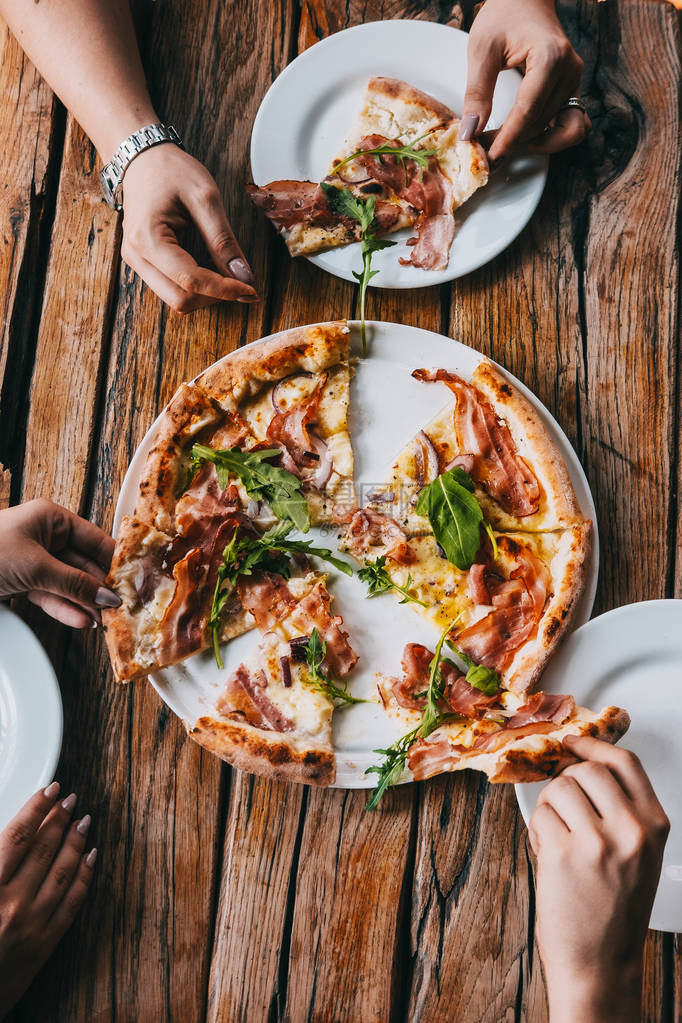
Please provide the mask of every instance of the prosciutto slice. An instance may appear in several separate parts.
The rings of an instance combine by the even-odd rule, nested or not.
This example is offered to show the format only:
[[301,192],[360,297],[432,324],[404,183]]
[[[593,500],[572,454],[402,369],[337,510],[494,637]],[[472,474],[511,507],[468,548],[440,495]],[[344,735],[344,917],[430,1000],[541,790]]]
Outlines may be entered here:
[[[402,707],[412,710],[423,710],[426,703],[426,692],[429,683],[430,665],[434,654],[421,644],[410,643],[404,648],[402,660],[403,676],[399,679],[394,679],[390,687],[394,699]],[[455,713],[470,718],[479,718],[497,701],[497,695],[487,696],[467,682],[465,676],[453,665],[447,661],[441,661],[439,666],[444,680],[444,692],[440,708],[443,713]]]
[[174,565],[173,574],[176,584],[175,591],[161,621],[159,628],[158,663],[164,665],[183,659],[201,648],[207,617],[206,609],[202,609],[200,596],[205,582],[206,573],[201,548],[194,548]]
[[457,647],[478,664],[500,671],[506,666],[516,650],[532,635],[542,615],[551,582],[549,570],[532,552],[520,548],[517,557],[517,566],[508,580],[488,581],[487,586],[493,608],[483,619],[457,633]]
[[216,708],[221,715],[242,717],[255,727],[282,733],[293,731],[296,724],[273,704],[267,694],[267,679],[263,671],[250,672],[246,665],[240,665],[228,681],[225,691],[216,704]]
[[243,607],[252,614],[261,632],[270,630],[273,626],[287,617],[296,604],[296,600],[283,577],[275,573],[261,572],[254,576],[241,576],[237,582],[237,590]]
[[320,226],[334,224],[338,218],[332,213],[324,193],[317,182],[289,180],[278,180],[260,188],[251,184],[247,185],[247,192],[254,203],[275,225],[280,230],[288,230],[297,224],[304,223]]
[[405,533],[396,520],[385,514],[366,507],[353,512],[350,516],[343,516],[348,528],[344,532],[344,540],[353,556],[362,557],[369,553],[372,547],[384,547],[385,555],[401,565],[411,565],[417,557],[410,547]]
[[326,385],[327,378],[326,373],[312,391],[303,401],[285,411],[275,411],[267,429],[266,436],[267,442],[277,444],[283,448],[288,458],[285,465],[291,472],[291,462],[297,476],[301,476],[300,470],[312,467],[316,469],[320,462],[320,450],[324,451],[325,445],[310,429],[317,417],[320,401]]
[[507,723],[507,729],[515,729],[541,722],[548,722],[561,723],[571,716],[575,708],[575,701],[570,695],[549,694],[540,692],[533,695],[526,704],[521,707]]
[[292,612],[289,619],[291,625],[299,634],[308,636],[312,633],[313,627],[317,629],[320,639],[326,643],[326,654],[325,661],[332,673],[339,677],[345,677],[357,663],[358,657],[350,645],[347,632],[342,629],[343,621],[342,616],[333,616],[330,611],[331,598],[324,585],[320,581],[298,604]]
[[473,385],[465,383],[459,376],[442,369],[432,370],[418,369],[411,374],[420,381],[443,381],[457,398],[454,416],[454,425],[460,451],[474,454],[470,475],[509,513],[519,517],[524,517],[538,512],[540,496],[539,484],[526,462],[518,453],[507,424],[497,416],[492,406]]
[[250,425],[237,410],[227,412],[224,419],[211,438],[210,446],[219,450],[224,450],[235,447],[242,447],[247,438],[253,437]]
[[241,503],[237,488],[231,485],[221,492],[218,480],[215,463],[206,461],[176,505],[175,522],[178,533],[183,537],[196,541],[207,533],[214,531],[217,522],[228,517],[234,518],[241,510]]

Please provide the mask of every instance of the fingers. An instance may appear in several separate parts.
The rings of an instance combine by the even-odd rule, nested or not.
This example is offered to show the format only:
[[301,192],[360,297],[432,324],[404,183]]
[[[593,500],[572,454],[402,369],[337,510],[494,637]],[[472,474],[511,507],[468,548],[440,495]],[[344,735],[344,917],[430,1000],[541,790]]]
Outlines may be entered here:
[[80,606],[46,591],[35,590],[27,592],[28,599],[52,618],[71,628],[79,629],[92,628],[101,623],[101,613],[94,609],[87,611]]
[[193,193],[183,199],[188,211],[197,225],[214,262],[220,271],[248,285],[252,285],[254,280],[251,270],[231,228],[217,187],[206,187],[204,192],[199,194]]
[[64,598],[71,603],[85,606],[87,608],[118,607],[121,603],[120,598],[110,589],[103,585],[101,578],[67,564],[43,549],[39,547],[31,570],[32,592],[46,592]]
[[586,831],[593,828],[598,824],[599,818],[594,807],[585,793],[576,781],[563,773],[553,780],[541,793],[537,805],[549,804],[571,831]]
[[95,864],[97,856],[97,849],[93,848],[84,856],[80,858],[76,872],[66,893],[54,912],[47,925],[45,935],[46,941],[52,948],[72,924],[86,896],[93,878]]
[[86,815],[79,821],[73,822],[67,832],[63,842],[48,872],[36,894],[35,909],[43,919],[48,919],[58,907],[71,885],[78,870],[83,854],[87,835],[91,821],[90,815]]
[[563,772],[563,777],[570,777],[580,786],[603,819],[607,819],[613,815],[617,815],[621,821],[633,813],[633,804],[613,774],[606,765],[592,761],[572,765]]
[[507,155],[516,143],[520,141],[528,130],[539,121],[545,107],[547,94],[555,87],[558,76],[556,70],[549,69],[543,64],[539,64],[528,69],[522,80],[512,109],[505,120],[489,151],[489,159],[494,162]]
[[486,44],[470,39],[467,54],[467,80],[459,132],[460,139],[466,141],[484,129],[491,112],[493,95],[498,75],[503,65],[502,55]]
[[528,150],[538,154],[551,154],[576,145],[582,142],[591,127],[591,122],[588,116],[576,107],[570,107],[559,110],[549,131],[528,142]]
[[38,830],[48,814],[54,808],[60,789],[59,782],[53,782],[45,789],[34,794],[4,829],[0,834],[0,884],[6,884],[24,859]]
[[81,569],[101,581],[106,580],[107,570],[86,555],[70,547],[67,547],[59,552],[59,559],[69,565]]
[[624,790],[632,799],[647,803],[654,802],[658,805],[658,800],[652,785],[637,756],[631,751],[588,736],[568,736],[564,738],[564,743],[571,753],[583,760],[603,764],[611,770]]
[[232,277],[225,277],[215,271],[199,266],[192,256],[181,247],[169,227],[146,239],[141,253],[142,257],[168,279],[174,286],[191,299],[200,296],[222,301],[239,300],[257,300],[258,296],[252,287]]
[[528,835],[533,853],[537,856],[542,845],[546,843],[552,846],[556,846],[569,834],[569,830],[565,823],[550,804],[545,801],[537,805],[530,820],[528,827]]
[[34,895],[47,875],[62,841],[66,830],[70,823],[76,803],[76,797],[73,793],[52,807],[32,840],[23,860],[11,879],[11,884],[21,888],[22,892]]
[[161,300],[178,312],[184,314],[214,304],[216,299],[204,296],[193,296],[184,291],[163,274],[151,263],[135,252],[124,246],[122,250],[122,256],[125,261]]
[[67,547],[71,551],[85,556],[106,571],[109,569],[114,551],[115,543],[112,537],[95,524],[69,511],[64,510],[69,517],[71,530]]

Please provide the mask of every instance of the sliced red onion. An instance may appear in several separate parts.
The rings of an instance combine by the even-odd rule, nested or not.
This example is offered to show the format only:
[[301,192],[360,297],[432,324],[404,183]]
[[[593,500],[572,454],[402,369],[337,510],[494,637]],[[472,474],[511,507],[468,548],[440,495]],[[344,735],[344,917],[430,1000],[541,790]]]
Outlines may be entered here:
[[390,503],[395,500],[395,492],[391,490],[389,491],[372,491],[367,496],[367,500],[377,503],[385,502]]
[[314,433],[310,432],[310,438],[318,456],[320,461],[315,473],[310,480],[313,487],[320,490],[326,485],[333,471],[333,462],[327,445],[321,438],[317,437]]
[[281,465],[284,469],[300,479],[301,477],[301,472],[288,449],[284,444],[280,443],[276,446],[279,446],[281,451]]
[[466,453],[460,453],[451,460],[445,467],[445,471],[449,471],[456,467],[461,467],[468,475],[472,472],[474,465],[476,456],[474,454]]
[[292,638],[289,642],[291,660],[299,662],[304,662],[306,659],[306,651],[309,638],[306,634],[301,636]]
[[426,433],[422,430],[417,435],[417,447],[416,451],[419,481],[420,486],[430,482],[437,478],[440,472],[439,458],[435,448],[432,442]]
[[261,507],[261,503],[252,499],[250,499],[247,506],[246,512],[249,518],[254,519],[258,517],[260,513]]
[[294,377],[302,376],[311,377],[314,375],[310,372],[301,370],[293,374],[290,374],[277,382],[271,393],[271,401],[274,408],[277,412],[285,413],[288,410],[282,406],[280,401],[281,397],[281,389],[283,384]]
[[[343,173],[338,173],[334,175],[337,178],[347,184],[360,185],[368,182],[372,180],[372,176],[367,175],[360,177],[354,177],[351,171],[350,176],[345,168]],[[363,173],[363,171],[359,169],[358,173]],[[349,167],[353,165],[346,165]]]
[[280,663],[282,671],[282,681],[285,688],[291,688],[292,682],[289,658],[285,655],[280,658]]

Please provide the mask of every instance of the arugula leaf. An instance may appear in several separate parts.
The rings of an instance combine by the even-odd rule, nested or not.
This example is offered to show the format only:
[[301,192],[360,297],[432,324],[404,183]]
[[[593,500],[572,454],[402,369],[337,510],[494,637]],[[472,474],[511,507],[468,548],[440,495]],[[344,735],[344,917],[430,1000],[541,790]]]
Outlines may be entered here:
[[391,240],[378,238],[375,232],[375,197],[371,196],[365,199],[355,196],[349,188],[339,188],[326,182],[321,182],[320,186],[326,195],[330,207],[334,213],[357,221],[361,229],[361,251],[363,263],[362,272],[352,271],[360,286],[360,311],[363,357],[367,354],[365,315],[365,304],[367,287],[371,279],[380,272],[376,270],[371,270],[371,259],[373,252],[387,248],[397,244]]
[[487,696],[496,695],[502,687],[501,677],[497,671],[482,665],[478,665],[454,644],[448,640],[448,644],[467,668],[466,681],[473,687],[478,689]]
[[265,449],[253,451],[242,451],[238,448],[219,450],[195,443],[191,452],[193,460],[210,460],[216,465],[219,484],[224,490],[230,478],[236,476],[240,478],[249,496],[256,500],[265,500],[277,518],[291,521],[301,532],[307,532],[310,525],[307,503],[301,489],[301,480],[279,466],[270,464],[269,459],[282,455],[279,448]]
[[314,627],[304,648],[305,656],[309,673],[309,681],[304,680],[307,685],[314,690],[324,694],[333,700],[338,700],[348,705],[367,702],[366,700],[352,696],[346,688],[342,689],[334,685],[323,671],[321,667],[326,655],[326,641],[320,639],[318,629]]
[[287,540],[286,537],[293,527],[291,523],[284,520],[271,527],[257,542],[266,547],[271,551],[298,553],[313,556],[331,564],[340,571],[349,576],[353,576],[353,568],[348,562],[334,556],[330,549],[315,547],[312,541]]
[[428,517],[436,539],[451,562],[462,571],[468,570],[472,565],[481,546],[481,525],[492,539],[495,557],[497,552],[494,535],[490,526],[485,520],[480,506],[473,492],[475,487],[469,476],[459,466],[443,473],[421,490],[416,507],[417,514]]
[[399,585],[392,580],[385,569],[386,557],[382,555],[373,562],[366,561],[364,567],[358,571],[358,578],[368,586],[368,598],[393,590],[403,595],[403,599],[399,603],[403,604],[411,602],[423,607],[427,607],[426,603],[411,595],[409,591],[412,584],[412,578],[409,572],[404,586]]
[[383,763],[367,768],[365,774],[376,773],[378,777],[378,783],[365,807],[368,811],[376,809],[386,789],[398,782],[404,770],[409,749],[416,740],[421,726],[417,727],[399,739],[387,748],[373,750],[383,756]]
[[437,155],[437,149],[416,149],[417,144],[434,131],[435,127],[408,143],[397,146],[393,144],[400,141],[400,136],[388,142],[368,150],[357,150],[334,167],[329,176],[336,174],[345,166],[360,156],[372,156],[379,157],[383,155],[394,156],[405,171],[406,185],[409,181],[406,160],[412,160],[419,167],[421,172],[428,167],[428,162],[430,157]]
[[440,665],[443,645],[455,622],[450,622],[441,634],[432,659],[429,665],[429,681],[427,692],[426,704],[419,733],[421,737],[426,738],[438,725],[442,716],[438,704],[444,693],[444,680]]

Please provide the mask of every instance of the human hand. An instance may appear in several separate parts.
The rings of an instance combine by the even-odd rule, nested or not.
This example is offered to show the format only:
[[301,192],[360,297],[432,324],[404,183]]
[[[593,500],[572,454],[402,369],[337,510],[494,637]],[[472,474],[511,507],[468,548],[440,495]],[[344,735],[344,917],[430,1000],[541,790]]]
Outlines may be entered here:
[[71,822],[76,802],[75,793],[58,803],[59,784],[55,782],[33,796],[0,834],[0,1020],[23,993],[72,923],[86,895],[92,879],[97,852],[94,848],[83,856],[86,838],[91,821],[87,814],[78,821]]
[[536,933],[547,982],[551,1023],[580,1020],[584,1023],[626,1023],[640,1019],[642,956],[647,926],[659,878],[669,822],[637,757],[631,752],[588,737],[566,737],[565,746],[582,761],[567,768],[542,791],[529,825],[529,840],[537,859],[536,882]]
[[114,540],[98,527],[50,501],[40,499],[0,511],[0,598],[25,593],[30,600],[59,621],[75,628],[91,627],[100,620],[100,608],[120,606],[120,598],[111,590],[103,585],[114,549]]
[[500,70],[524,67],[524,74],[513,107],[489,149],[489,159],[493,165],[507,155],[518,142],[527,142],[530,150],[537,153],[551,153],[580,143],[591,126],[589,119],[579,108],[564,108],[565,100],[577,94],[584,65],[563,31],[555,11],[554,0],[487,0],[476,17],[470,32],[467,52],[468,74],[460,131],[460,138],[470,139],[483,130],[490,115],[495,84]]
[[[203,165],[175,145],[166,143],[147,150],[135,158],[126,171],[123,183],[123,228],[122,257],[163,301],[179,312],[186,313],[221,300],[252,302],[258,300],[249,266],[229,224],[216,183]],[[196,224],[218,271],[200,267],[196,261],[181,245],[178,239],[179,233],[192,224]]]

